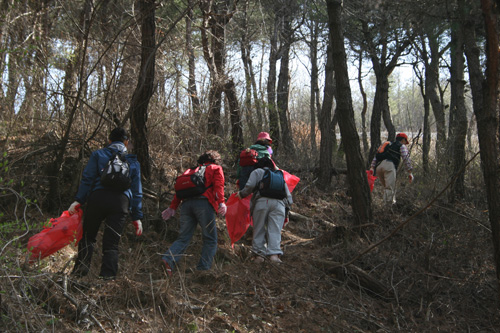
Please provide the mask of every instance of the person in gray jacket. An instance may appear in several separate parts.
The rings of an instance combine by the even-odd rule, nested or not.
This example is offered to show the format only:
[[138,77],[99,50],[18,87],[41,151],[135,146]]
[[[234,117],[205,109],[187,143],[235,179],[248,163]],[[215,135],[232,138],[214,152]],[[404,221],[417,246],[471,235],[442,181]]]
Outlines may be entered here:
[[280,246],[281,242],[281,232],[290,206],[293,202],[288,186],[284,182],[284,198],[280,199],[263,196],[259,189],[263,178],[267,169],[275,170],[275,164],[269,157],[264,157],[258,160],[255,170],[251,173],[249,178],[243,189],[237,193],[237,197],[243,198],[253,193],[250,207],[250,211],[253,219],[253,235],[252,246],[253,250],[257,255],[254,262],[258,263],[263,262],[266,255],[271,262],[281,263],[280,257],[283,253]]

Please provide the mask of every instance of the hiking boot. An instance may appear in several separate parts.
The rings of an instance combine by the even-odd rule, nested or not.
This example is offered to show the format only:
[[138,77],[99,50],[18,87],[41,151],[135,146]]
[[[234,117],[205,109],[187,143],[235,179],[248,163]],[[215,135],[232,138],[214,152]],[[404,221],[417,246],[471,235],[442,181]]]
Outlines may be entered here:
[[274,254],[275,255],[271,255],[269,258],[271,262],[278,263],[282,263],[282,262],[279,257],[278,255]]
[[255,263],[263,263],[265,259],[261,256],[257,256],[253,261]]
[[172,270],[172,268],[170,266],[165,260],[161,259],[161,263],[166,273],[169,277],[173,275]]

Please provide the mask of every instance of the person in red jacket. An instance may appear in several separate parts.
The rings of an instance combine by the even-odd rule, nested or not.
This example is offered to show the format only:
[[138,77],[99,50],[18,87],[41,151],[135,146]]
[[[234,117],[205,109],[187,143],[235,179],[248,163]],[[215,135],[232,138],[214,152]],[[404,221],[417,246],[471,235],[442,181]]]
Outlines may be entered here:
[[181,204],[180,219],[180,229],[179,236],[162,257],[163,265],[170,276],[177,263],[189,245],[197,225],[199,224],[202,230],[203,244],[201,256],[196,268],[198,270],[210,270],[217,248],[217,232],[215,215],[216,211],[219,216],[225,216],[227,209],[224,196],[224,175],[222,167],[220,166],[221,160],[220,154],[213,150],[209,150],[200,156],[197,162],[200,166],[206,165],[205,174],[205,185],[207,189],[204,193],[198,196],[181,200],[175,195],[169,207],[162,212],[162,217],[165,221],[174,216],[177,209]]

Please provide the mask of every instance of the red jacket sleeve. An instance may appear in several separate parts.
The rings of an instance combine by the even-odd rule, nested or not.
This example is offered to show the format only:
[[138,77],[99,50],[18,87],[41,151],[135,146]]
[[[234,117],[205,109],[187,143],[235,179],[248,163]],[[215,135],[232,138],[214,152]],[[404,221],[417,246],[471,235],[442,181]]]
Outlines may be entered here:
[[181,202],[181,201],[175,194],[174,197],[171,203],[170,208],[174,209],[175,210],[177,209]]
[[224,186],[225,180],[223,170],[221,166],[215,164],[211,164],[207,166],[205,174],[206,186],[210,186],[206,192],[203,195],[207,197],[214,208],[215,211],[217,211],[219,204],[225,202],[224,193]]

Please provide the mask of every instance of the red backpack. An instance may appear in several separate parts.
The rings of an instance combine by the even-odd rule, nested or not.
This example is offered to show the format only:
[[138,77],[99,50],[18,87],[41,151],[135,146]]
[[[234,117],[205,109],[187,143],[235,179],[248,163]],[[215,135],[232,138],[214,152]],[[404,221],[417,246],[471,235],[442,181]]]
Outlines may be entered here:
[[174,187],[176,195],[179,199],[184,199],[198,196],[203,194],[210,186],[208,187],[205,186],[205,175],[206,165],[205,165],[187,169],[183,174],[177,177]]
[[239,161],[239,165],[242,166],[251,166],[256,164],[257,162],[258,153],[255,149],[246,148],[240,152]]

